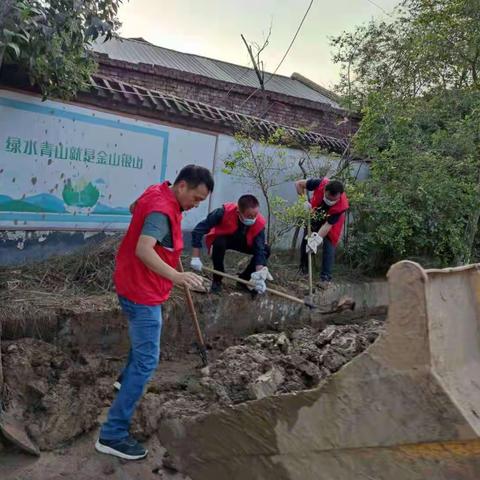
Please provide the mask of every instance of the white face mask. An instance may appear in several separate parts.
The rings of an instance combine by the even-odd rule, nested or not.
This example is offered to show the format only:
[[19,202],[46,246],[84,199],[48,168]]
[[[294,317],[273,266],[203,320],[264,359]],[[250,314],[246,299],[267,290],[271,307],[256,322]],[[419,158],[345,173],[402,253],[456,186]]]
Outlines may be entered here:
[[240,217],[241,222],[245,225],[247,226],[251,226],[255,224],[256,220],[256,217],[252,219]]
[[330,207],[334,205],[339,201],[337,200],[330,200],[324,195],[323,201],[326,205]]

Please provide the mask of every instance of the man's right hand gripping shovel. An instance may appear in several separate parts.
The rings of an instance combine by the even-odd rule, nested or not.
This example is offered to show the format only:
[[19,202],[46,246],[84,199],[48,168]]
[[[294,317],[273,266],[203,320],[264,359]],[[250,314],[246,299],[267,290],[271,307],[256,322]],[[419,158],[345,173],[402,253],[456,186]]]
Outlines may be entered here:
[[191,272],[177,272],[172,282],[176,285],[186,287],[190,289],[199,288],[203,288],[204,279],[200,276],[195,273]]

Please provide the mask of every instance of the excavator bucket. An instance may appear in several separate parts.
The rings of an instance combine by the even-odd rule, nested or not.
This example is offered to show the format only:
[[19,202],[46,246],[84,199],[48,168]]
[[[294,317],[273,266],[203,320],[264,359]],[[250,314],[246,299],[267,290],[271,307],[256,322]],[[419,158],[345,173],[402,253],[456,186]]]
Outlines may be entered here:
[[172,420],[162,425],[159,436],[181,470],[195,480],[229,479],[238,480],[479,480],[480,473],[480,265],[441,270],[425,270],[415,262],[403,261],[391,267],[388,275],[390,302],[385,331],[372,346],[315,389],[266,398],[190,419]]

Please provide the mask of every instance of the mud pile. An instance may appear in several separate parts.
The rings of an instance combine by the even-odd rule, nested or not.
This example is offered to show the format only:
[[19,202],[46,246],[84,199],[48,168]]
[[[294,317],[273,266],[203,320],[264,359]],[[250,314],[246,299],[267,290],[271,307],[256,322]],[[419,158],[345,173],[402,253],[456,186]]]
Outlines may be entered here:
[[162,419],[193,416],[224,407],[273,395],[313,388],[330,376],[373,343],[383,328],[383,322],[372,319],[363,323],[341,326],[328,326],[322,332],[309,326],[289,332],[256,334],[246,337],[241,344],[229,347],[218,355],[209,366],[186,375],[176,381],[168,384],[157,373],[140,404],[132,424],[132,432],[140,438],[147,438],[160,428]]
[[258,399],[272,395],[313,388],[367,348],[377,337],[382,327],[382,322],[372,319],[360,325],[330,326],[321,331],[308,327],[295,330],[290,334],[282,333],[267,333],[252,335],[244,339],[243,344],[227,348],[211,366],[203,370],[202,386],[215,392],[220,403],[227,405]]
[[[382,321],[370,320],[361,324],[342,326],[328,326],[322,331],[306,327],[289,332],[256,334],[244,338],[241,344],[229,347],[222,352],[210,352],[214,359],[208,367],[200,370],[197,356],[190,355],[179,361],[163,361],[147,389],[140,403],[132,425],[132,433],[142,439],[153,436],[165,418],[192,416],[219,408],[272,395],[313,388],[367,348],[376,338],[382,327]],[[98,427],[102,415],[113,399],[112,383],[122,367],[123,360],[75,351],[64,351],[44,341],[33,339],[23,339],[2,343],[5,378],[4,408],[24,423],[29,434],[42,451],[61,447],[82,434]]]
[[59,446],[96,426],[100,413],[111,397],[111,380],[118,371],[118,362],[112,362],[103,357],[72,352],[68,353],[61,351],[53,345],[37,339],[23,339],[13,342],[2,342],[2,351],[5,380],[3,403],[7,411],[23,422],[30,436],[42,450],[49,450]]

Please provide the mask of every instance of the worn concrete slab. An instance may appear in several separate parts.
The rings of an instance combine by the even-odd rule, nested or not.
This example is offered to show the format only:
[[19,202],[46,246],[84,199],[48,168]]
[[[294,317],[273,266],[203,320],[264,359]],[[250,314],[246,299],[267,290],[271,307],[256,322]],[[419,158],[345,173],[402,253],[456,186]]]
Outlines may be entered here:
[[177,419],[162,424],[159,436],[180,467],[195,480],[209,480],[213,478],[279,480],[285,479],[346,480],[362,478],[380,480],[412,480],[430,478],[438,480],[478,480],[480,470],[480,418],[477,410],[480,397],[480,274],[477,266],[445,271],[425,271],[416,263],[404,261],[393,266],[388,274],[390,303],[386,331],[375,344],[316,389],[254,401],[215,413],[187,420]]

